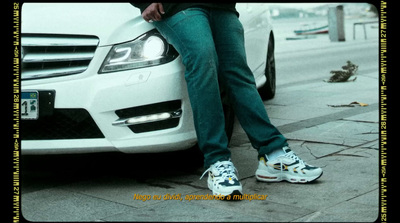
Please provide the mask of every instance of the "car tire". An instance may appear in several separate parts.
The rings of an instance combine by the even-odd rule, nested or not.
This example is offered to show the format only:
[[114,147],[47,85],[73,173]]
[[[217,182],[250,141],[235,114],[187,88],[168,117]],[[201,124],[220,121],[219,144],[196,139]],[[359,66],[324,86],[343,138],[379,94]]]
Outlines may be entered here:
[[266,59],[266,65],[265,70],[266,82],[262,87],[258,89],[260,95],[263,100],[268,100],[274,98],[276,89],[276,72],[275,65],[274,46],[274,42],[272,34],[269,39],[267,56]]

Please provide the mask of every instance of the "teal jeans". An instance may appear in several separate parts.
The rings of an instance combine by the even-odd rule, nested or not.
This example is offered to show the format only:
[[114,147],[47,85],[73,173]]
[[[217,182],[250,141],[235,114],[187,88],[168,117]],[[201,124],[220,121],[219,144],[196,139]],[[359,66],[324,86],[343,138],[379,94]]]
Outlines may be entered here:
[[226,135],[223,108],[220,95],[219,83],[225,88],[234,111],[242,127],[248,136],[253,147],[258,150],[260,156],[287,145],[287,140],[270,122],[262,100],[257,91],[253,74],[247,64],[245,51],[243,26],[234,12],[217,9],[189,8],[159,22],[152,22],[158,31],[172,44],[181,56],[185,69],[185,77],[192,109],[199,148],[204,153],[204,167],[208,167],[216,162],[230,159],[231,154],[228,148],[228,139]]

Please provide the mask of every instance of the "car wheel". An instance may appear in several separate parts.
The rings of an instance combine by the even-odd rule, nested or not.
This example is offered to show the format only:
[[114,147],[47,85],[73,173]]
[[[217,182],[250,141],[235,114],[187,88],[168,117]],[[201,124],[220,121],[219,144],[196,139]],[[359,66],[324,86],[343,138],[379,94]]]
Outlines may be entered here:
[[275,66],[274,47],[274,43],[272,35],[269,40],[268,47],[268,49],[266,61],[265,75],[267,80],[265,84],[260,88],[259,89],[259,93],[262,99],[264,100],[268,100],[274,98],[276,89],[276,71]]

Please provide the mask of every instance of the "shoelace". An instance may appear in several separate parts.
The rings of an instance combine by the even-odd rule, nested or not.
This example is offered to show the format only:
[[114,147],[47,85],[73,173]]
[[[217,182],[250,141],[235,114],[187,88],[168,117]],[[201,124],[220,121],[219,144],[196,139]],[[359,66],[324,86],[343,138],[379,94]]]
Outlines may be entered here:
[[[299,163],[299,164],[304,165],[306,165],[306,163],[301,159],[292,151],[289,152],[284,154],[283,156],[287,157],[291,159],[293,159],[300,162]],[[280,165],[280,169],[281,173],[283,173],[283,163],[281,160]],[[280,177],[281,179],[283,175],[281,174]]]
[[[307,164],[301,159],[292,151],[289,152],[284,154],[284,156],[295,160],[298,161],[299,161],[300,164],[305,165]],[[281,161],[281,165],[282,167],[282,163]]]
[[216,168],[222,175],[223,179],[232,178],[237,179],[235,172],[237,172],[237,170],[234,166],[231,161],[220,161],[218,162],[212,166],[211,166],[206,170],[204,172],[200,178],[200,181],[204,176],[204,175],[210,171],[211,171],[212,168]]

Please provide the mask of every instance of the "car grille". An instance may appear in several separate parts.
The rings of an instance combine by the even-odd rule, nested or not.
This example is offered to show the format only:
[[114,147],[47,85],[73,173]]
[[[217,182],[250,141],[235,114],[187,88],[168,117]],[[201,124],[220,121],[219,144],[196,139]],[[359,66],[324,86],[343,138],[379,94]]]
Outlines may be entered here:
[[100,138],[104,138],[104,136],[88,112],[84,109],[54,109],[53,114],[49,116],[45,116],[41,117],[37,120],[23,120],[21,123],[21,136],[22,140],[46,140],[69,139],[79,139]]
[[91,36],[59,35],[23,35],[21,39],[22,45],[21,51],[22,61],[22,80],[27,80],[31,79],[55,77],[59,76],[77,74],[84,72],[87,68],[94,55],[96,49],[99,42],[99,38]]

